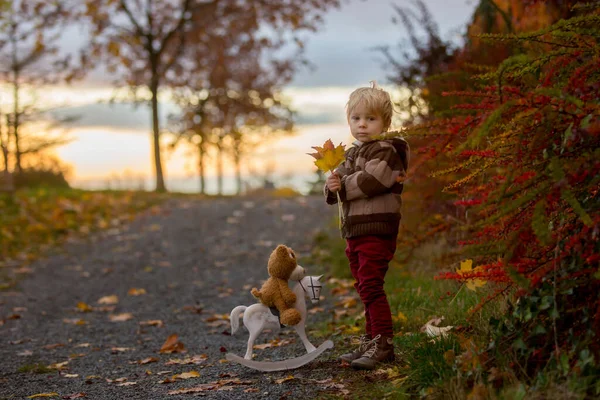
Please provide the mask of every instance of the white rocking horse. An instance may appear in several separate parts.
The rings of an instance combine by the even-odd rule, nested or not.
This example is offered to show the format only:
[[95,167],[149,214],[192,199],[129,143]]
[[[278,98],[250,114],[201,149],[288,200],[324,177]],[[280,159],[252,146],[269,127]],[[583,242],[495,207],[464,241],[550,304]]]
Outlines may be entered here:
[[323,276],[304,276],[304,269],[301,273],[295,272],[290,280],[301,278],[292,290],[296,296],[296,302],[294,306],[301,314],[301,321],[293,327],[304,344],[307,354],[292,359],[272,362],[262,362],[252,360],[254,340],[266,329],[270,329],[274,334],[280,330],[281,325],[278,317],[273,314],[269,308],[261,303],[257,303],[250,306],[237,306],[230,312],[230,321],[233,335],[239,327],[239,314],[243,312],[243,322],[249,333],[246,355],[242,358],[229,352],[226,356],[227,360],[233,361],[254,369],[265,371],[276,371],[297,368],[313,360],[326,350],[333,347],[333,341],[327,340],[317,348],[308,340],[305,329],[305,325],[307,313],[305,298],[309,298],[314,305],[319,302],[322,285],[319,281]]

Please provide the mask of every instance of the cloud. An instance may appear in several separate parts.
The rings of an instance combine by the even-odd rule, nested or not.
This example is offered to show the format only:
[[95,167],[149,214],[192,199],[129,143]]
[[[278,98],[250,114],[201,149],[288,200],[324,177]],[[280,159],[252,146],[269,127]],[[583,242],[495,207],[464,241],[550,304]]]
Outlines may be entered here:
[[[59,117],[71,116],[77,117],[77,120],[68,125],[72,128],[107,128],[137,130],[148,132],[151,128],[151,115],[149,107],[143,104],[137,106],[127,103],[92,103],[70,107],[63,107],[52,112],[52,114]],[[170,114],[177,112],[177,108],[173,104],[167,103],[162,103],[159,109],[161,125],[164,126],[167,119]]]

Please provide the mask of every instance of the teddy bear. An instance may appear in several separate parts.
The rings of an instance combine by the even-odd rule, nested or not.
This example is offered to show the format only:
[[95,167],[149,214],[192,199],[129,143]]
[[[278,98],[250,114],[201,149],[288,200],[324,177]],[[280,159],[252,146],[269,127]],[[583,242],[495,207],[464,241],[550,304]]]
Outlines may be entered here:
[[287,326],[292,326],[298,324],[301,319],[301,315],[298,310],[294,308],[296,300],[296,296],[290,288],[288,284],[288,279],[301,280],[304,276],[304,269],[297,264],[296,255],[292,249],[284,245],[280,244],[270,255],[268,263],[268,270],[269,278],[262,286],[260,290],[253,288],[251,292],[261,303],[269,307],[275,307],[279,312],[280,322]]

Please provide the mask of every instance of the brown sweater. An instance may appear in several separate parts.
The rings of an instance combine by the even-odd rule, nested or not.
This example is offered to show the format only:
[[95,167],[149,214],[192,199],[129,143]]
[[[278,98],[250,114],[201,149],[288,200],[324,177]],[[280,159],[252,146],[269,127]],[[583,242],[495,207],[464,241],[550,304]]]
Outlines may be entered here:
[[[399,137],[394,139],[377,140],[365,143],[359,142],[354,142],[354,146],[346,151],[344,163],[337,168],[336,172],[341,178],[342,187],[339,193],[343,208],[342,237],[347,238],[362,235],[397,235],[401,216],[401,200],[400,195],[403,189],[402,179],[406,177],[409,160],[409,147],[407,142]],[[324,193],[328,204],[337,204],[337,197],[335,193],[329,191],[325,184]]]

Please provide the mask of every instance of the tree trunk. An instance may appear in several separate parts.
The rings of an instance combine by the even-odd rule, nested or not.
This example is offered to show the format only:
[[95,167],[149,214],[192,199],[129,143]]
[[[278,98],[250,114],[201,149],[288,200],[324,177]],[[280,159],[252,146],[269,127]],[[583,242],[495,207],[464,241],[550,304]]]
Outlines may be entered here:
[[13,102],[14,100],[13,108],[12,133],[14,138],[15,152],[15,172],[18,174],[22,172],[21,153],[20,146],[19,127],[20,123],[19,119],[20,115],[19,110],[19,70],[15,69],[13,72]]
[[202,140],[198,145],[198,169],[200,189],[200,193],[202,194],[206,194],[205,178],[204,159],[205,154],[204,143],[204,139],[202,139]]
[[[8,145],[9,147],[9,138],[7,135],[6,140],[0,123],[0,149],[2,153],[3,159],[3,167],[2,174],[0,177],[0,192],[5,192],[14,193],[14,186],[12,178],[12,174],[10,173],[9,166]],[[9,129],[7,124],[7,133],[8,135]]]
[[217,194],[222,196],[223,192],[223,152],[222,145],[221,143],[217,143]]
[[236,183],[237,189],[236,191],[238,196],[242,194],[242,190],[243,190],[242,186],[241,167],[241,158],[237,153],[234,157],[235,167]]
[[152,117],[153,137],[154,163],[156,179],[156,192],[165,192],[166,190],[163,174],[160,151],[160,131],[158,109],[158,98],[157,100],[159,86],[158,81],[158,77],[154,74],[150,88],[152,96],[151,102],[152,108]]

